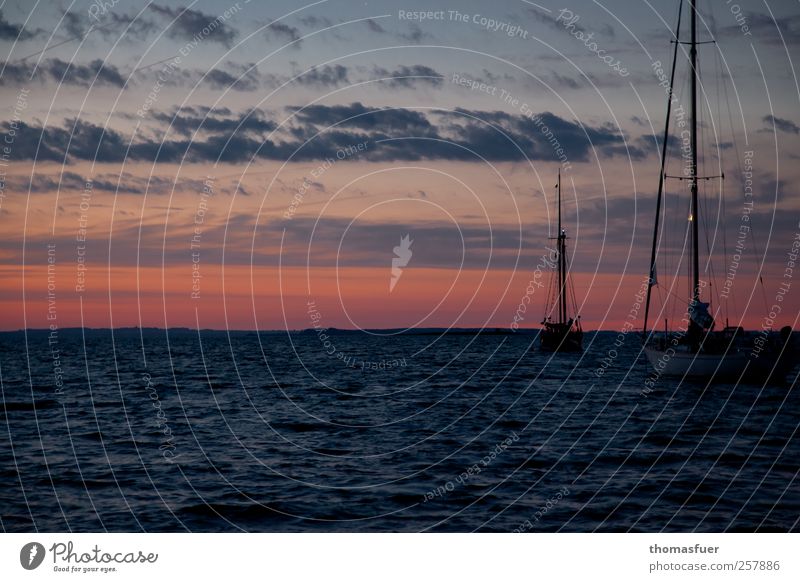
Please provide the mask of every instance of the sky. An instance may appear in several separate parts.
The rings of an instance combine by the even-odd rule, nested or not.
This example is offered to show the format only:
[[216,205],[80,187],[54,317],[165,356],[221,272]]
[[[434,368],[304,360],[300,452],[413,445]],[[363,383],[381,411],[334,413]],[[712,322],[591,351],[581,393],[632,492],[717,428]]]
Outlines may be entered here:
[[[669,71],[679,2],[503,0],[492,2],[194,2],[99,0],[64,2],[0,2],[0,225],[0,329],[133,326],[247,329],[462,327],[538,327],[547,306],[547,263],[555,227],[555,184],[561,171],[563,211],[577,309],[586,329],[619,329],[631,321],[641,328],[640,289],[648,271]],[[700,83],[698,116],[701,166],[702,292],[719,321],[749,327],[796,325],[800,309],[800,271],[794,267],[800,233],[800,91],[795,68],[800,58],[800,5],[796,1],[700,1],[698,22]],[[685,180],[667,179],[654,319],[681,318],[686,296],[688,191]],[[680,177],[689,101],[686,45],[680,44],[666,174]],[[685,8],[680,40],[689,40]]]

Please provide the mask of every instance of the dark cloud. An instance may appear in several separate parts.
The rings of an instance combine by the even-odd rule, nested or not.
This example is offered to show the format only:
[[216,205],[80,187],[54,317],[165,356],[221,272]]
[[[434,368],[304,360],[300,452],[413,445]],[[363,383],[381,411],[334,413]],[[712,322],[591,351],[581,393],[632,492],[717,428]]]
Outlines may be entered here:
[[372,72],[375,77],[390,79],[384,82],[389,88],[412,88],[422,84],[437,87],[441,86],[443,82],[443,76],[435,70],[430,67],[420,64],[408,66],[404,65],[394,70],[390,71],[381,67],[375,67]]
[[575,78],[559,74],[559,73],[553,71],[544,79],[547,84],[560,88],[573,89],[579,89],[585,84]]
[[[221,21],[218,16],[209,15],[199,11],[183,7],[174,8],[157,4],[151,4],[150,9],[171,22],[164,22],[163,26],[168,26],[168,35],[172,38],[180,40],[193,40],[196,35],[203,35],[203,39],[212,42],[217,42],[229,48],[237,36],[237,31],[227,23]],[[213,28],[208,34],[201,33],[205,29],[207,30]]]
[[[155,176],[147,177],[138,177],[126,172],[119,174],[103,174],[91,178],[91,191],[96,192],[104,192],[124,194],[162,194],[170,192],[174,186],[181,191],[192,188],[200,184],[199,189],[202,190],[202,182],[192,183],[179,182],[177,187],[172,179]],[[7,186],[19,192],[44,193],[75,191],[83,192],[86,188],[87,177],[68,171],[64,171],[59,174],[37,174],[30,178],[15,178],[7,180]]]
[[[564,31],[565,27],[564,26],[565,21],[569,21],[571,18],[568,14],[569,12],[566,8],[561,21],[557,21],[557,16],[546,13],[538,9],[529,6],[526,11],[529,15],[533,17],[534,21],[547,26],[554,30],[560,31]],[[571,24],[575,31],[585,33],[586,29],[577,22]]]
[[77,119],[67,121],[66,129],[53,135],[48,145],[60,153],[68,151],[77,158],[102,160],[109,159],[120,160],[124,155],[127,144],[127,140],[121,135],[113,131],[105,131],[101,126]]
[[357,102],[349,105],[337,105],[333,106],[319,105],[312,105],[299,110],[292,108],[297,111],[296,118],[299,123],[317,126],[324,128],[336,125],[346,128],[358,128],[387,134],[394,132],[429,136],[434,135],[434,127],[424,114],[418,112],[405,109],[372,108]]
[[[63,127],[49,127],[33,126],[23,123],[18,123],[14,145],[15,155],[22,159],[36,159],[42,161],[54,161],[63,162],[68,156],[79,159],[105,161],[122,161],[127,144],[121,135],[112,130],[105,131],[100,127],[84,120],[66,120]],[[11,129],[9,122],[3,122],[0,126],[5,134]]]
[[313,15],[307,15],[309,16],[302,17],[299,21],[304,25],[308,27],[315,28],[321,28],[333,26],[333,22],[329,19],[325,17]]
[[258,85],[253,85],[244,79],[239,79],[227,72],[219,69],[213,69],[205,75],[205,80],[213,89],[220,89],[233,88],[238,85],[241,90],[251,90]]
[[[635,143],[626,143],[625,136],[608,126],[591,127],[545,112],[532,118],[498,111],[478,111],[461,109],[428,113],[402,108],[372,108],[357,102],[349,105],[294,107],[287,108],[291,115],[280,132],[272,134],[277,124],[258,110],[237,117],[212,111],[203,116],[191,108],[171,114],[152,112],[160,137],[142,137],[130,147],[129,158],[151,162],[175,162],[185,159],[195,162],[240,162],[255,156],[266,159],[304,161],[330,158],[341,148],[360,143],[368,144],[367,150],[358,154],[359,159],[378,161],[450,160],[475,161],[478,156],[491,161],[557,160],[574,162],[587,161],[597,152],[601,157],[616,156],[643,158],[650,150]],[[35,127],[23,125],[18,129],[15,150],[20,157],[62,161],[64,157],[108,162],[121,161],[127,148],[127,138],[113,129],[105,130],[88,122],[68,120],[64,127]],[[41,135],[39,155],[35,152]],[[170,132],[180,137],[171,139]]]
[[106,39],[116,39],[120,37],[124,40],[129,41],[141,41],[159,30],[158,25],[152,20],[139,16],[138,18],[114,11],[107,11],[100,24],[97,28]]
[[402,32],[398,34],[399,38],[405,41],[413,43],[419,43],[428,38],[432,38],[430,34],[423,31],[416,23],[411,23],[409,27],[407,32]]
[[7,185],[15,190],[22,191],[28,191],[32,193],[44,193],[53,192],[59,190],[78,190],[83,191],[85,187],[86,181],[84,177],[72,172],[65,171],[60,175],[47,175],[37,174],[29,179],[16,178],[14,181],[8,180]]
[[210,115],[225,116],[229,116],[233,115],[232,111],[226,107],[213,107],[198,105],[186,105],[181,108],[182,113],[197,116],[206,116]]
[[295,43],[294,46],[299,48],[301,35],[298,29],[281,22],[272,22],[265,30],[265,36],[270,39],[273,39],[287,43]]
[[11,23],[4,18],[2,10],[0,10],[0,40],[25,40],[34,36],[34,33],[24,30],[21,26]]
[[261,72],[252,63],[238,64],[228,60],[223,66],[209,71],[198,69],[183,69],[169,77],[168,83],[174,86],[193,87],[202,82],[212,89],[217,90],[231,89],[236,91],[247,92],[255,91],[262,87],[276,87],[290,81],[299,85],[317,88],[336,87],[349,82],[349,71],[347,67],[340,65],[327,65],[309,70],[301,75],[297,69],[292,76]]
[[69,37],[77,39],[84,38],[90,31],[94,34],[100,34],[105,40],[121,40],[127,42],[135,42],[143,40],[151,34],[158,31],[159,27],[154,21],[140,16],[136,18],[132,16],[113,10],[107,10],[100,15],[93,18],[87,13],[67,11],[64,15],[62,26]]
[[[230,88],[237,91],[254,91],[262,87],[274,87],[289,82],[302,86],[318,89],[339,87],[351,83],[351,69],[340,64],[318,66],[301,73],[296,66],[292,75],[282,75],[271,73],[261,73],[252,63],[240,64],[229,61],[221,67],[206,72],[199,69],[183,70],[169,78],[169,83],[173,85],[186,86],[193,86],[202,81],[214,90],[224,90]],[[437,87],[443,84],[443,77],[439,72],[425,65],[403,65],[391,71],[381,67],[373,67],[369,72],[369,78],[385,78],[384,86],[392,89],[405,88],[412,88],[422,85]]]
[[250,133],[259,133],[273,131],[277,125],[272,121],[265,118],[263,112],[256,110],[234,117],[228,109],[212,110],[208,108],[198,108],[186,107],[180,110],[170,113],[154,112],[152,117],[180,135],[187,136],[197,133],[230,135],[235,132]]
[[[586,161],[589,157],[592,148],[597,148],[601,154],[612,155],[623,154],[623,150],[617,148],[625,146],[625,138],[619,131],[610,126],[592,127],[562,118],[550,112],[546,112],[532,116],[514,115],[499,111],[488,112],[467,110],[458,108],[451,113],[441,113],[451,119],[458,116],[462,121],[462,126],[457,131],[463,136],[466,143],[485,143],[477,137],[482,134],[486,139],[498,140],[502,137],[501,141],[496,144],[506,152],[501,158],[524,160],[523,152],[531,159],[554,159],[555,149],[560,146],[568,158],[575,161]],[[490,150],[488,159],[497,159],[497,152]]]
[[800,133],[800,126],[790,120],[777,117],[771,115],[767,115],[762,118],[763,122],[770,126],[770,131],[773,127],[779,131],[796,135]]
[[[744,20],[753,35],[761,42],[768,44],[783,46],[785,42],[788,47],[796,46],[800,39],[800,13],[783,17],[776,21],[769,14],[752,12],[744,12]],[[721,35],[736,38],[743,34],[739,24],[723,27],[720,31]]]
[[[520,79],[508,73],[503,73],[501,74],[493,72],[486,68],[483,68],[480,77],[476,77],[474,74],[461,72],[460,77],[473,79],[479,82],[483,82],[489,85],[506,86],[518,83]],[[523,77],[525,80],[527,77]]]
[[69,36],[75,38],[82,38],[86,33],[88,29],[87,22],[76,12],[67,11],[64,15],[63,20],[63,27]]
[[616,32],[612,25],[608,24],[609,23],[605,23],[600,26],[600,34],[609,38],[616,38]]
[[[230,61],[226,61],[221,67],[208,70],[196,69],[179,69],[169,74],[163,82],[169,86],[189,87],[193,89],[202,84],[213,90],[232,90],[242,92],[251,92],[257,90],[265,81],[274,81],[278,78],[272,75],[263,76],[253,63],[240,64]],[[156,68],[136,72],[144,78],[151,78],[150,87],[158,77],[159,72]]]
[[647,149],[639,147],[630,142],[616,145],[606,145],[600,148],[600,154],[605,157],[612,157],[617,156],[626,158],[629,157],[634,160],[641,160],[647,157],[648,153]]
[[357,102],[347,106],[329,106],[317,105],[296,111],[296,123],[308,132],[325,130],[314,141],[321,151],[328,151],[337,144],[365,141],[375,145],[364,155],[367,159],[384,161],[395,160],[443,159],[473,161],[479,156],[492,161],[522,161],[526,159],[555,161],[563,157],[576,162],[589,160],[594,148],[602,156],[630,156],[639,160],[647,155],[647,151],[630,143],[626,144],[625,137],[611,127],[591,127],[567,120],[546,112],[532,118],[495,111],[473,111],[460,109],[429,114],[406,109],[370,108]]
[[258,69],[252,64],[246,64],[240,65],[229,61],[224,65],[224,69],[213,69],[206,74],[205,80],[213,89],[232,89],[238,91],[255,91],[260,85],[261,81]]
[[34,63],[21,62],[15,63],[3,63],[4,71],[0,79],[0,85],[9,85],[25,83],[32,79],[40,81],[53,81],[61,84],[74,85],[84,87],[103,85],[121,87],[125,86],[125,78],[115,66],[97,59],[85,64],[69,63],[57,58],[43,60],[37,67]]
[[0,75],[0,85],[17,85],[29,82],[34,67],[23,62],[0,62],[0,70],[2,70],[2,75]]
[[67,83],[87,87],[93,83],[98,84],[104,84],[121,87],[125,84],[125,80],[116,67],[99,59],[95,59],[86,65],[78,65],[67,63],[56,58],[46,61],[47,72],[52,78]]
[[381,34],[385,34],[387,32],[378,22],[373,19],[368,19],[364,21],[369,30],[375,33]]
[[[616,39],[616,31],[610,23],[591,22],[589,17],[579,13],[566,9],[560,9],[549,14],[532,7],[528,7],[526,11],[533,19],[537,24],[543,24],[556,31],[570,33],[579,32],[585,34],[593,34],[612,39]],[[591,27],[588,30],[584,24]]]
[[317,87],[335,87],[349,82],[348,75],[348,69],[344,66],[338,65],[327,65],[311,69],[295,79],[295,82],[303,85]]

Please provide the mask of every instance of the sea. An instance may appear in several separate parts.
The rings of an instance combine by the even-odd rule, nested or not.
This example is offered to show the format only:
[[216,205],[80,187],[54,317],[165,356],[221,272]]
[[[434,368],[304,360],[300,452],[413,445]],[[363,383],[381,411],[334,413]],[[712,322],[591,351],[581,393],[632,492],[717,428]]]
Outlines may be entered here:
[[66,329],[0,333],[0,525],[5,532],[782,532],[800,531],[800,398],[796,371],[783,383],[764,385],[681,382],[655,375],[644,361],[636,333],[588,332],[583,354],[555,354],[538,351],[536,333],[446,333],[442,330],[349,332],[339,331],[258,332],[139,328],[114,330]]

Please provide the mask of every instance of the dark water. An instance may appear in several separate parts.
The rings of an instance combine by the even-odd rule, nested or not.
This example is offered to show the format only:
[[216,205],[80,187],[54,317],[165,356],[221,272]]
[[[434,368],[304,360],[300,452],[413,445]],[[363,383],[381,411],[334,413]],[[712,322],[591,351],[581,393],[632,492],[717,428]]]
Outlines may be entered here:
[[[0,334],[3,415],[0,430],[0,512],[4,531],[514,531],[797,531],[800,512],[800,395],[796,386],[682,384],[661,379],[651,394],[641,392],[649,368],[635,360],[639,341],[631,334],[599,378],[595,371],[614,345],[615,334],[588,334],[586,354],[555,356],[529,351],[533,336],[397,336],[331,335],[327,353],[316,334],[271,334],[176,331],[137,332],[62,331],[51,347],[45,333]],[[57,394],[51,348],[58,347],[63,386]]]

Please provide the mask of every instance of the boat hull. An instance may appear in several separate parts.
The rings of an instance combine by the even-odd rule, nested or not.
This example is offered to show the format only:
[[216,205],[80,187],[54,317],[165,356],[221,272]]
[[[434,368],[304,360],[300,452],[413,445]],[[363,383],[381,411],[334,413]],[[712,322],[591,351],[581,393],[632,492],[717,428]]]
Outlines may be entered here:
[[569,329],[565,330],[557,329],[544,329],[540,334],[540,349],[544,351],[553,352],[582,352],[583,348],[582,344],[583,334],[582,330]]
[[647,347],[645,351],[648,360],[655,370],[666,376],[694,378],[709,378],[713,376],[722,377],[734,377],[741,376],[746,369],[749,359],[747,355],[739,352],[728,354],[704,354],[681,352],[673,350],[663,350]]
[[797,361],[795,350],[762,353],[757,357],[752,357],[752,351],[737,349],[718,354],[694,353],[672,349],[665,350],[646,346],[644,351],[650,364],[659,375],[692,379],[722,379],[753,382],[784,381],[786,376],[793,368]]

